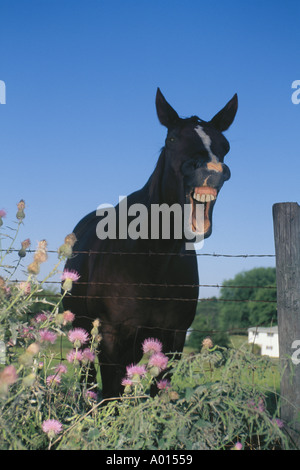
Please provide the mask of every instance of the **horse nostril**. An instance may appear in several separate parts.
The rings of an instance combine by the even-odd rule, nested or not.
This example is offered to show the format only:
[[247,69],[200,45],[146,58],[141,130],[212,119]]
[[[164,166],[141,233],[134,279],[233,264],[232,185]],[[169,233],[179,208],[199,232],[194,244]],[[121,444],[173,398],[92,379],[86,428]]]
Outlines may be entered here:
[[220,163],[216,163],[208,162],[207,165],[207,169],[212,170],[218,172],[222,172],[223,170],[223,165]]

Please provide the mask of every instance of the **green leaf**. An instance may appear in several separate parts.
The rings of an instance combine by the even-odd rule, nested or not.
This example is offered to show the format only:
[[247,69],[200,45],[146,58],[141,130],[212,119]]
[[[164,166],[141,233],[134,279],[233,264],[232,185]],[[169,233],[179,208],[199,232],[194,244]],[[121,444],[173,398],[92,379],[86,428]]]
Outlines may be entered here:
[[185,399],[186,401],[190,401],[190,400],[194,393],[194,389],[189,387],[186,390],[185,395]]
[[96,428],[90,428],[87,434],[87,438],[90,442],[91,441],[96,439],[99,438],[100,434],[100,431]]

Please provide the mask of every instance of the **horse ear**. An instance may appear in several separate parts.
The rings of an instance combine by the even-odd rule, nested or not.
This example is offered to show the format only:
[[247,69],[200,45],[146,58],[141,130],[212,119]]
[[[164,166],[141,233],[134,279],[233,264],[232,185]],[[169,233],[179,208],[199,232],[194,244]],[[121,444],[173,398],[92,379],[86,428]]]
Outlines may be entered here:
[[159,88],[157,89],[156,98],[156,108],[158,117],[161,124],[168,128],[168,129],[176,124],[176,122],[180,120],[180,119],[177,113],[169,104],[164,97]]
[[209,123],[211,125],[221,132],[225,131],[229,128],[233,121],[235,117],[237,111],[238,105],[238,98],[236,93],[231,100],[227,103],[225,107],[214,116]]

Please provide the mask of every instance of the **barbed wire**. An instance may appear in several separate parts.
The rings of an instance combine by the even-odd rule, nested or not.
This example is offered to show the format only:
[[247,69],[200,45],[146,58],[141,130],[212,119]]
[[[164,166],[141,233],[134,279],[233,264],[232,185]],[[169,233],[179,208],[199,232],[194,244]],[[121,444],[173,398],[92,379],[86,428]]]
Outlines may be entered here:
[[[148,287],[192,289],[197,288],[237,289],[257,289],[276,290],[276,286],[242,285],[210,284],[178,284],[156,283],[124,282],[102,281],[79,281],[76,282],[77,285],[102,286],[110,286],[135,287],[144,288]],[[80,295],[74,294],[71,298],[86,299],[106,299],[159,301],[202,302],[206,301],[244,303],[244,302],[267,303],[276,303],[276,300],[254,299],[226,299],[214,297],[212,298],[199,298],[195,299],[178,297],[130,296],[124,295]],[[150,257],[155,256],[202,256],[213,257],[236,258],[261,258],[268,257],[275,258],[276,254],[234,254],[212,253],[186,253],[152,252],[93,251],[94,250],[74,250],[73,255],[81,254],[92,255],[96,254],[103,255],[116,255],[121,256],[125,255],[140,256],[146,256]],[[59,285],[61,281],[55,280],[46,280],[43,284]],[[52,293],[46,292],[47,297],[59,297],[61,293]],[[14,279],[9,282],[17,283],[26,282],[26,279],[22,280]],[[58,250],[47,250],[47,253],[58,254]],[[9,253],[19,252],[19,249],[10,249]],[[25,253],[35,253],[34,249],[28,249]],[[38,296],[45,297],[45,294],[38,294]],[[0,252],[7,251],[1,248]]]
[[[211,298],[201,298],[193,299],[189,298],[173,297],[134,296],[108,295],[82,295],[72,294],[72,299],[91,299],[96,300],[101,299],[105,300],[109,299],[120,300],[158,301],[168,301],[191,302],[206,302],[204,301],[213,302],[224,302],[243,303],[247,302],[262,303],[272,303],[276,304],[278,302],[276,300],[254,299],[224,299],[215,297]],[[41,298],[49,297],[58,298],[62,295],[59,293],[47,293],[45,294],[37,293],[37,297],[39,294]]]
[[[81,254],[85,254],[92,255],[96,254],[107,255],[112,255],[149,256],[181,256],[179,257],[188,256],[200,256],[215,257],[238,258],[250,258],[255,257],[259,258],[268,257],[274,258],[277,256],[274,254],[233,254],[211,253],[197,253],[199,252],[191,253],[187,253],[157,252],[133,252],[111,251],[105,251],[83,250],[76,250],[72,252],[74,255]],[[19,252],[19,249],[9,249],[11,250],[0,249],[0,252],[4,252],[8,251],[10,253]],[[47,254],[58,254],[58,250],[47,250]],[[27,249],[25,253],[35,253],[36,250],[31,249]]]
[[[76,281],[76,285],[92,285],[113,286],[117,286],[150,287],[161,287],[170,288],[168,287],[177,288],[197,288],[201,287],[210,288],[249,289],[271,289],[275,290],[276,286],[243,285],[245,286],[237,285],[215,284],[176,284],[156,283],[128,282],[96,281]],[[44,284],[61,284],[61,281],[55,281],[45,281]],[[26,279],[21,280],[15,279],[10,282],[17,283],[26,282]]]

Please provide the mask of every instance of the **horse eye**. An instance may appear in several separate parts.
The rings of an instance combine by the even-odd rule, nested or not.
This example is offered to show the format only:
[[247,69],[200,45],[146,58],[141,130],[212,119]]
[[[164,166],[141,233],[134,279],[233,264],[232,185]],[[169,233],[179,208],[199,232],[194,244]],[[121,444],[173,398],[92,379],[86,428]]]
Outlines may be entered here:
[[174,142],[175,140],[175,138],[174,137],[170,137],[168,140],[171,142]]

